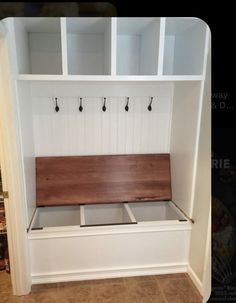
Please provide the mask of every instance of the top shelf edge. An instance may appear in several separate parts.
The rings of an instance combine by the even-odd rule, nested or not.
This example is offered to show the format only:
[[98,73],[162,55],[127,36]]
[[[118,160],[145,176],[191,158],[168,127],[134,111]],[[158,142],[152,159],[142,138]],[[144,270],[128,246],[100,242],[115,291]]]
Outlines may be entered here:
[[106,82],[127,81],[163,81],[201,81],[205,78],[201,75],[176,75],[148,76],[122,76],[100,75],[96,76],[92,75],[67,75],[69,76],[61,75],[49,75],[25,74],[21,74],[17,76],[16,75],[15,80],[26,81],[89,81],[87,82],[94,81],[102,81]]

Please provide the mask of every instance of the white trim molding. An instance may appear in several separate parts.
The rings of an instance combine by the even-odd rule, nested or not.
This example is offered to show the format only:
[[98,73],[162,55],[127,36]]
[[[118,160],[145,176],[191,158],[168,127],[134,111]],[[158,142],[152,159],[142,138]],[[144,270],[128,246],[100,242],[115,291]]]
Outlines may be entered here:
[[187,268],[187,272],[188,274],[195,286],[197,288],[201,295],[203,295],[203,285],[202,283],[190,265],[188,265]]
[[187,271],[187,263],[174,263],[172,264],[156,264],[151,266],[147,266],[135,267],[131,266],[119,268],[99,268],[95,270],[68,271],[56,272],[48,272],[37,274],[32,274],[32,284],[52,283],[57,282],[64,282],[86,280],[100,279],[111,278],[128,277],[133,276],[142,276],[162,274],[168,274],[183,273]]
[[[6,199],[5,204],[6,215],[8,235],[8,241],[11,270],[12,291],[14,295],[24,295],[29,293],[31,285],[29,262],[29,254],[26,227],[26,212],[24,196],[24,189],[22,180],[21,151],[17,124],[18,122],[17,113],[15,105],[16,100],[14,95],[15,91],[15,84],[11,76],[12,68],[10,60],[13,50],[10,41],[10,35],[6,38],[0,38],[0,111],[1,143],[3,148],[1,160],[4,164],[5,181],[4,188],[9,191],[9,199]],[[9,22],[9,27],[11,30],[11,19],[6,20]]]

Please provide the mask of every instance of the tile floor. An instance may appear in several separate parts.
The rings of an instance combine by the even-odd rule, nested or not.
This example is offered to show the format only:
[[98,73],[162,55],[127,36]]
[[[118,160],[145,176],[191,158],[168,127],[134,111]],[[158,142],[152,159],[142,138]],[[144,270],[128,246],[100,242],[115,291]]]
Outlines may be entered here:
[[193,284],[187,274],[162,275],[138,277],[108,279],[102,280],[85,281],[64,283],[59,283],[40,285],[34,285],[30,294],[26,296],[17,297],[11,295],[10,276],[4,272],[0,272],[0,303],[36,303],[34,302],[44,303],[129,303],[201,303],[202,301],[201,297]]

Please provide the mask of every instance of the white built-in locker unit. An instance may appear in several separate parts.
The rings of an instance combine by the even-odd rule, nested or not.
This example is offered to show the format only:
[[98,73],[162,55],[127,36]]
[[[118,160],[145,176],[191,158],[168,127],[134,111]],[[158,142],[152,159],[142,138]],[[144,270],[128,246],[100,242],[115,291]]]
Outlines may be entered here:
[[[198,167],[203,161],[208,171],[207,153],[202,159],[198,156],[201,131],[208,133],[209,129],[202,130],[202,114],[210,102],[206,97],[211,85],[206,81],[210,38],[208,26],[198,18],[81,18],[8,18],[3,21],[7,31],[15,105],[16,125],[18,125],[21,169],[24,189],[25,207],[25,227],[29,252],[29,261],[31,280],[33,284],[87,279],[185,272],[189,272],[197,287],[202,291],[204,270],[204,254],[207,244],[206,235],[198,234],[198,222],[194,214],[202,211],[204,219],[209,213],[209,200],[196,202],[195,196]],[[123,201],[111,204],[71,205],[48,207],[36,207],[36,174],[35,157],[115,155],[127,155],[131,154],[170,154],[172,199],[168,201]],[[200,239],[199,249],[194,260],[190,265],[192,242]],[[201,226],[207,226],[207,221],[203,221]]]

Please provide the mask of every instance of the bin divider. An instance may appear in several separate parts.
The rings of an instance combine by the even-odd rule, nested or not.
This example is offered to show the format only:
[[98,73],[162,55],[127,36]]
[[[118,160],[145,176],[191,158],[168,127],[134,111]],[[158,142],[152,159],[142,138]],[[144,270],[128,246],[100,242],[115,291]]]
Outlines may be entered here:
[[136,222],[137,224],[137,221],[129,205],[127,204],[129,203],[124,203],[124,206],[126,210],[131,221],[132,222]]
[[80,224],[82,225],[86,225],[85,220],[85,216],[84,205],[80,205]]

